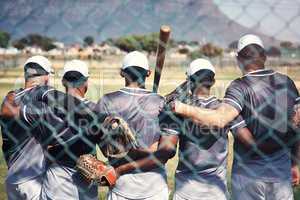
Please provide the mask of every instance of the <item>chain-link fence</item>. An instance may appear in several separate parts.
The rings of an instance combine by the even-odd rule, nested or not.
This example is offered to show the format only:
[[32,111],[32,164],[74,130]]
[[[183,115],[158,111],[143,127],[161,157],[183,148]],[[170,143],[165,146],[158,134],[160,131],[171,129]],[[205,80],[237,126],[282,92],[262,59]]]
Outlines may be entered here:
[[[300,199],[300,194],[297,187],[300,177],[297,166],[299,154],[298,145],[299,95],[297,90],[300,86],[299,32],[297,27],[300,22],[300,2],[283,0],[245,1],[240,0],[220,1],[216,0],[136,1],[132,0],[120,1],[26,1],[0,1],[0,99],[4,101],[1,111],[2,152],[0,162],[0,199],[175,199]],[[151,93],[153,82],[158,36],[154,34],[162,24],[168,24],[172,29],[158,94]],[[92,154],[112,168],[101,166],[97,168],[98,182],[91,184],[78,171],[76,164],[80,156],[85,154]],[[257,35],[263,42],[263,46],[252,39],[246,39],[250,44],[241,49],[239,39],[249,33]],[[26,60],[36,54],[49,58],[54,71],[51,75],[46,61],[40,58],[26,64]],[[147,57],[135,53],[130,59],[126,53],[137,49]],[[74,59],[81,60],[85,63],[70,61]],[[11,89],[15,92],[5,97]],[[117,174],[116,181],[113,174]]]

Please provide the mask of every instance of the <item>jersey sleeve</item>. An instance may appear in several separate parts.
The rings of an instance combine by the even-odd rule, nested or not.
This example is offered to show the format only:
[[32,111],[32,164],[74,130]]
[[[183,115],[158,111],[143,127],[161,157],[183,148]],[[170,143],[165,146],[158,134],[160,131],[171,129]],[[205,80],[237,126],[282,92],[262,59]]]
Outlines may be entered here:
[[299,93],[295,84],[294,81],[289,78],[290,84],[289,89],[292,96],[295,100],[294,104],[295,108],[299,108],[300,106],[300,98]]
[[25,104],[20,107],[20,116],[21,120],[25,121],[29,125],[33,126],[41,120],[45,115],[49,114],[48,111],[47,107],[44,103],[40,102],[36,102],[33,104]]
[[244,100],[244,91],[240,83],[236,80],[234,81],[233,81],[227,89],[225,93],[224,100],[223,98],[223,103],[229,104],[230,105],[234,107],[237,111],[241,112],[243,109],[245,103]]
[[238,116],[231,122],[230,123],[230,127],[229,127],[233,135],[236,136],[238,131],[238,129],[243,128],[245,128],[247,125],[245,121],[240,114],[239,116]]
[[295,100],[295,105],[298,109],[300,106],[300,97],[297,97]]
[[105,113],[106,114],[110,114],[109,111],[109,105],[108,107],[109,102],[108,98],[105,96],[103,96],[97,103],[94,108],[95,112]]
[[162,110],[159,115],[159,123],[161,135],[179,135],[181,131],[181,127],[182,121],[181,117],[180,117],[176,115],[165,106]]

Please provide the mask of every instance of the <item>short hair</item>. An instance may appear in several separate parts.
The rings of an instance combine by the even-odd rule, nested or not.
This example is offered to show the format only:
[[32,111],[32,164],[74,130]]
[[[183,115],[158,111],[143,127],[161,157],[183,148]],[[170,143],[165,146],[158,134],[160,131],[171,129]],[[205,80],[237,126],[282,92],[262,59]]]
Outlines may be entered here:
[[88,79],[89,78],[85,77],[80,73],[76,71],[70,71],[66,73],[65,73],[62,79],[63,85],[66,87],[70,87],[75,88],[79,87],[85,83]]
[[122,70],[124,74],[125,78],[129,79],[132,82],[144,83],[147,76],[147,72],[149,72],[145,69],[140,67],[134,66],[130,66],[132,67],[128,67]]
[[210,70],[205,69],[201,69],[203,70],[200,70],[191,76],[190,75],[189,80],[193,85],[198,86],[200,85],[207,88],[211,88],[214,85],[215,81],[215,73]]
[[266,54],[264,48],[263,48],[260,46],[256,44],[252,44],[250,45],[249,45],[244,48],[239,52],[238,51],[238,56],[245,60],[252,59],[262,58],[265,57]]

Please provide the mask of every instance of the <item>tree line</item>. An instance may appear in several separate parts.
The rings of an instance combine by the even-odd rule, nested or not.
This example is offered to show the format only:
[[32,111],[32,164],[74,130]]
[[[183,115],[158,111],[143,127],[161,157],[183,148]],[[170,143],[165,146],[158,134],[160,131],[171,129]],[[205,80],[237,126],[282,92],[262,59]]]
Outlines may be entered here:
[[[237,41],[231,42],[226,49],[224,49],[215,44],[209,43],[204,44],[200,45],[197,41],[176,41],[171,39],[169,43],[169,48],[180,47],[177,53],[183,54],[187,54],[191,59],[204,56],[209,57],[215,57],[222,56],[225,51],[230,51],[237,48]],[[135,50],[145,51],[149,53],[155,53],[159,36],[158,33],[149,33],[151,34],[138,35],[134,34],[132,35],[128,35],[117,38],[111,38],[106,40],[105,43],[115,46],[124,51],[129,52]],[[21,38],[11,41],[11,36],[8,32],[0,30],[0,47],[6,48],[11,45],[20,50],[21,50],[28,46],[36,46],[41,48],[42,50],[47,51],[56,48],[55,42],[55,38],[50,37],[37,34],[29,34]],[[300,50],[300,46],[294,46],[296,45],[289,41],[282,41],[279,47],[275,46],[271,46],[267,49],[267,53],[269,56],[280,57],[283,50],[291,52]],[[86,36],[83,40],[83,46],[90,46],[95,43],[95,39],[91,36]],[[191,50],[188,46],[196,47]]]

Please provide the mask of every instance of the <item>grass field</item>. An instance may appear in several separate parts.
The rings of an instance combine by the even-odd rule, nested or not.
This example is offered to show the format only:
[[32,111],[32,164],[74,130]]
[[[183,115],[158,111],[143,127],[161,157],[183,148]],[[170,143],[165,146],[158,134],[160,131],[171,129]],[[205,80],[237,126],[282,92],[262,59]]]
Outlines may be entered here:
[[[120,59],[108,59],[100,62],[94,61],[87,62],[90,66],[90,71],[91,77],[89,81],[89,90],[87,96],[91,101],[98,101],[103,94],[116,90],[123,87],[124,83],[119,74],[118,66],[120,66]],[[180,83],[185,80],[185,69],[178,64],[174,67],[172,63],[167,63],[167,67],[163,71],[160,89],[160,93],[163,95],[171,91]],[[2,101],[3,97],[8,91],[22,86],[23,82],[22,75],[22,68],[18,67],[17,68],[6,70],[0,70],[0,100]],[[217,68],[217,81],[212,90],[214,95],[218,97],[222,97],[226,88],[231,80],[241,75],[239,70],[234,67],[222,68],[224,69]],[[0,150],[0,199],[6,199],[5,189],[3,184],[6,174],[6,165],[3,159],[2,152]],[[168,175],[168,181],[170,189],[172,190],[174,183],[174,174],[177,162],[177,157],[176,157],[167,163]],[[296,81],[298,88],[300,87],[300,68],[283,68],[277,69],[283,73],[287,74]],[[57,88],[62,89],[62,86],[60,82],[61,68],[63,64],[62,61],[55,61],[54,63],[56,75],[52,79],[52,84]],[[100,199],[104,199],[106,189],[101,187],[101,195]],[[229,157],[229,170],[232,160],[232,150],[230,150]],[[300,191],[295,190],[296,199],[300,199]],[[147,87],[151,89],[152,77],[147,82]],[[230,147],[232,147],[232,139],[230,136]]]

